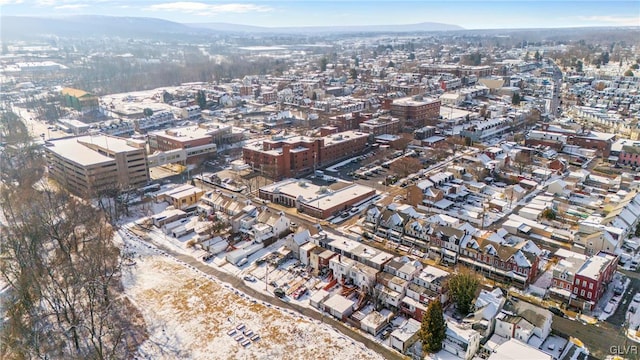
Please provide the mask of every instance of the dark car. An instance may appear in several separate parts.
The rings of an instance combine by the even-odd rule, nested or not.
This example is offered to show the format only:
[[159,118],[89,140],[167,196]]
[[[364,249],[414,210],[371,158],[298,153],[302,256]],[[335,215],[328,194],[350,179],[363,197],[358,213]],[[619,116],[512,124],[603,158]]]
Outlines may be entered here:
[[554,314],[561,317],[566,317],[565,313],[560,309],[556,307],[549,307],[548,310]]
[[280,288],[276,288],[274,291],[274,295],[275,295],[280,298],[282,298],[286,296],[286,294],[284,290]]

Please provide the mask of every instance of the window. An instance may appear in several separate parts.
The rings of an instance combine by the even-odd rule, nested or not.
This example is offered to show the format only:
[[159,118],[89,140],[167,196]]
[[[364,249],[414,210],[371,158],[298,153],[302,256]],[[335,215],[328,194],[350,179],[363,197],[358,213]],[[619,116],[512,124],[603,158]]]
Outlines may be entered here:
[[587,280],[583,280],[582,283],[582,287],[586,287],[587,286],[586,281]]
[[574,288],[574,291],[573,291],[576,295],[578,292],[578,288]]
[[576,285],[579,285],[580,282],[579,279],[576,279],[575,282]]
[[592,298],[592,293],[590,290],[587,295],[587,298],[590,299]]
[[593,288],[593,283],[589,283],[589,289],[592,290]]

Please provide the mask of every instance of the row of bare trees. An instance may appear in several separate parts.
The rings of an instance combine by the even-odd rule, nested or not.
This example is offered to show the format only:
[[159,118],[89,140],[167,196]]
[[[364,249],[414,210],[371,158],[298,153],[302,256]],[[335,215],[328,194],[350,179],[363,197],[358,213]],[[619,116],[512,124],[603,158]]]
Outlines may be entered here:
[[[0,327],[0,359],[117,359],[130,358],[145,337],[144,325],[135,308],[122,293],[121,277],[124,265],[131,262],[113,242],[113,228],[103,213],[90,204],[63,191],[33,185],[32,181],[4,182],[0,187],[0,209],[3,217],[0,234],[0,278],[8,287],[0,300],[0,315],[4,320]],[[20,171],[23,175],[39,171],[33,167],[41,162],[33,161]],[[14,147],[15,156],[25,156],[19,150],[30,151],[31,147],[29,143]]]

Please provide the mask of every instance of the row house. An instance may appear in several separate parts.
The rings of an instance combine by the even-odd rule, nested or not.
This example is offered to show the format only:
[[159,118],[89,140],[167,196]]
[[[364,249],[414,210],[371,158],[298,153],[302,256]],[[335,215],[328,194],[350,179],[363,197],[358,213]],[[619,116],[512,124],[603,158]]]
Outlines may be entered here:
[[431,301],[438,300],[445,304],[449,301],[445,285],[446,281],[449,277],[451,273],[432,266],[426,266],[421,272],[414,277],[411,283],[407,286],[406,296],[418,301],[423,304],[427,304]]
[[391,210],[385,210],[381,215],[377,229],[376,233],[379,235],[399,243],[403,234],[404,225],[408,218],[408,216]]
[[398,258],[390,261],[385,264],[383,271],[408,281],[412,281],[414,277],[421,271],[423,267],[421,263],[417,261],[411,262],[404,258]]
[[404,296],[400,302],[400,306],[399,308],[400,312],[408,316],[409,317],[421,322],[428,306],[420,302],[409,296]]
[[481,271],[485,276],[496,280],[503,281],[513,282],[514,285],[524,288],[535,280],[538,274],[539,256],[540,251],[536,246],[528,241],[524,241],[515,245],[509,245],[484,239],[475,238],[465,244],[460,261],[469,267],[477,271]]
[[209,214],[206,215],[211,215],[212,213],[219,212],[223,213],[229,216],[235,216],[242,213],[248,213],[255,210],[250,201],[242,201],[236,198],[235,195],[227,195],[226,193],[211,191],[206,193],[199,199],[201,211]]
[[557,298],[568,303],[572,302],[571,301],[573,290],[573,286],[575,279],[575,275],[589,258],[585,255],[568,251],[569,255],[559,260],[557,264],[553,267],[552,274],[552,281],[549,293],[552,297]]
[[[405,298],[403,294],[388,287],[383,285],[380,282],[376,283],[374,292],[378,294],[378,298],[381,303],[393,309],[398,309],[403,298]],[[389,275],[388,273],[384,275]]]
[[430,240],[430,256],[435,257],[439,256],[441,260],[453,264],[457,263],[461,244],[466,243],[471,240],[471,236],[467,231],[454,228],[450,226],[434,225]]

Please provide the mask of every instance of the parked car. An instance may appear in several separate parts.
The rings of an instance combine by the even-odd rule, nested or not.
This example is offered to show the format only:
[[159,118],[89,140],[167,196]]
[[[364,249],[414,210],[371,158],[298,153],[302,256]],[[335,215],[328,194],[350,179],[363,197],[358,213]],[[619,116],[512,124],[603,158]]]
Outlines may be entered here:
[[274,291],[274,295],[275,295],[280,298],[282,298],[286,296],[286,294],[284,290],[280,288],[276,288]]
[[640,302],[640,293],[636,293],[633,298],[633,302]]
[[607,303],[607,304],[604,309],[604,312],[607,314],[611,314],[613,312],[614,308],[614,304],[612,303]]
[[242,278],[246,281],[251,282],[255,282],[257,281],[256,278],[250,275],[246,275]]
[[565,313],[560,309],[552,306],[547,309],[554,314],[561,317],[566,317]]

